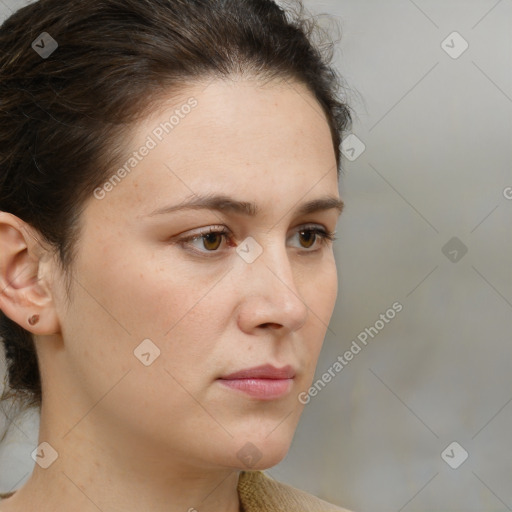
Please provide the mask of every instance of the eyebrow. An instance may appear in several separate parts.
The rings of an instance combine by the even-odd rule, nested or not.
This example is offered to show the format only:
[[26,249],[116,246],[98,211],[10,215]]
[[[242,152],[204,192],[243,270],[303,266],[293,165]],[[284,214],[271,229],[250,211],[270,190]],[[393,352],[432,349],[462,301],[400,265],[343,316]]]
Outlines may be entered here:
[[[216,195],[196,196],[177,205],[160,207],[146,216],[152,216],[171,213],[184,210],[195,210],[208,209],[223,212],[229,212],[252,217],[257,216],[260,210],[256,204],[238,200],[222,194],[214,194]],[[339,198],[332,196],[326,196],[320,198],[314,199],[299,206],[295,213],[298,215],[304,215],[334,209],[338,211],[338,217],[342,212],[345,204]]]

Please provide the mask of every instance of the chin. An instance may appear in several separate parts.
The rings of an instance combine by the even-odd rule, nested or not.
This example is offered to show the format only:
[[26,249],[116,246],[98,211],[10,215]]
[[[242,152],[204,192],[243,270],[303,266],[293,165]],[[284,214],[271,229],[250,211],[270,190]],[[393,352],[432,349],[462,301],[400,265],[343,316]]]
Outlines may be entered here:
[[[269,431],[259,434],[255,433],[245,438],[245,441],[236,440],[236,457],[235,464],[238,470],[262,470],[270,468],[281,462],[286,456],[290,448],[293,437],[293,432],[290,432],[281,425],[273,432]],[[279,428],[283,428],[283,432],[278,432]]]

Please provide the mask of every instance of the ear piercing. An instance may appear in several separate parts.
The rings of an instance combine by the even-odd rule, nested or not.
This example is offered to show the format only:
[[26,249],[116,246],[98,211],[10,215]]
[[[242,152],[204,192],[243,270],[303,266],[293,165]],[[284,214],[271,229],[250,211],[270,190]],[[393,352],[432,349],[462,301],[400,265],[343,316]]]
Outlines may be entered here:
[[29,316],[28,322],[31,326],[35,325],[39,320],[39,315],[37,314],[35,314],[30,317]]

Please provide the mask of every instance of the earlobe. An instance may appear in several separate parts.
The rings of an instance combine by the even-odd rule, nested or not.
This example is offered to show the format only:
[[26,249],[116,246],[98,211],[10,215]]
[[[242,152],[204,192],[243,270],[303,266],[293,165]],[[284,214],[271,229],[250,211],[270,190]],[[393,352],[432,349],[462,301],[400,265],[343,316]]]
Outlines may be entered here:
[[35,314],[30,317],[29,316],[28,323],[32,326],[34,326],[37,322],[38,324],[39,319],[39,315],[37,314]]
[[7,212],[0,212],[0,308],[6,316],[25,329],[36,334],[53,334],[58,331],[59,325],[50,288],[46,282],[49,272],[49,266],[48,252],[39,241],[35,230],[21,219]]

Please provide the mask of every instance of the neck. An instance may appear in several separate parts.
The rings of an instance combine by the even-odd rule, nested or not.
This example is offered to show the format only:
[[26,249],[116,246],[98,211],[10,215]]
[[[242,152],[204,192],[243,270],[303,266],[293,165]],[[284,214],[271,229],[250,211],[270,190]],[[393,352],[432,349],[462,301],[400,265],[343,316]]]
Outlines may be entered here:
[[[37,463],[29,480],[10,498],[0,505],[0,512],[66,512],[70,510],[78,512],[139,512],[146,509],[155,512],[217,512],[221,510],[228,512],[239,512],[240,508],[237,490],[239,471],[234,469],[195,466],[183,456],[174,456],[170,453],[157,452],[154,447],[133,442],[129,445],[118,443],[104,442],[95,437],[93,443],[89,437],[74,432],[64,437],[50,435],[41,426],[39,442],[47,441],[58,453],[58,458],[45,470]],[[43,456],[39,460],[50,455],[48,448]]]

